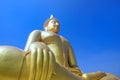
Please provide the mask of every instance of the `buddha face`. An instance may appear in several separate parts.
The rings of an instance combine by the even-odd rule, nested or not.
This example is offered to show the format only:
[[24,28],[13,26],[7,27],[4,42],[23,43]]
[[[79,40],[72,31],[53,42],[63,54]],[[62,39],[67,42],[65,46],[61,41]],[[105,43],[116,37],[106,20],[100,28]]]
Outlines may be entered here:
[[59,31],[59,27],[60,25],[58,21],[54,19],[52,19],[47,23],[49,24],[45,27],[45,31],[50,31],[56,33],[60,32]]

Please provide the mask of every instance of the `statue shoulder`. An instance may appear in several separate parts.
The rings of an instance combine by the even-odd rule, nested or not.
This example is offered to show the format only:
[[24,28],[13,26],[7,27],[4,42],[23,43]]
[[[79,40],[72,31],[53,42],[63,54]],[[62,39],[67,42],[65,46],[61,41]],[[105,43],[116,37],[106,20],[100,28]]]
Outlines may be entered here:
[[60,36],[61,39],[63,43],[64,44],[68,46],[70,45],[69,41],[67,39],[62,36]]
[[34,30],[30,33],[29,37],[35,37],[40,36],[40,35],[42,31],[40,30]]
[[41,33],[41,30],[33,30],[30,34],[30,35],[34,34],[38,34]]

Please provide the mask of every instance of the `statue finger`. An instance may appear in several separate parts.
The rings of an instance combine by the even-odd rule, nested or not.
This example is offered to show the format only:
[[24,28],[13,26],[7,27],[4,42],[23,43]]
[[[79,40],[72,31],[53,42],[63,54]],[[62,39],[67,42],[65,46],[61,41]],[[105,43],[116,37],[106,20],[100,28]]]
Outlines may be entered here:
[[37,49],[36,48],[32,48],[31,51],[31,57],[30,55],[31,59],[30,68],[30,73],[29,80],[34,80],[35,79],[36,69],[36,65],[37,53]]
[[49,56],[48,49],[43,49],[43,63],[42,74],[41,79],[44,80],[48,80],[46,79],[47,77],[48,70],[49,64],[48,66],[49,62]]
[[42,71],[43,67],[43,49],[41,48],[37,48],[37,58],[36,71],[36,75],[35,80],[41,80]]
[[48,69],[47,80],[51,80],[51,76],[56,72],[54,70],[55,66],[54,68],[55,62],[55,58],[52,52],[50,50],[49,52],[49,65]]

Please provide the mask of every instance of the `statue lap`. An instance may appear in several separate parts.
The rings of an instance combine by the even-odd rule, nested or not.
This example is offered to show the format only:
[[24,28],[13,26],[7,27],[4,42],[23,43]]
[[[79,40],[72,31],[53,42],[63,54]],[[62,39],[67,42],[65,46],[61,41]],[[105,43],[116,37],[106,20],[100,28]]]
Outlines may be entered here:
[[32,44],[30,48],[30,52],[27,53],[23,51],[20,49],[10,46],[0,46],[0,77],[1,80],[35,80],[33,79],[38,80],[57,80],[55,79],[60,80],[81,80],[80,77],[75,76],[77,75],[74,75],[66,69],[60,65],[56,63],[55,57],[51,51],[49,49],[44,43],[36,42]]

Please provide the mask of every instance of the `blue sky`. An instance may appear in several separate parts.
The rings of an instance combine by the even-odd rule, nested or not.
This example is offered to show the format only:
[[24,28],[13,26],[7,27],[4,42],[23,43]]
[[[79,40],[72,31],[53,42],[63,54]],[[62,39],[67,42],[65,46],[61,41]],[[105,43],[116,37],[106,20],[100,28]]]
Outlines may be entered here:
[[0,0],[0,45],[8,45],[15,46],[19,48],[24,49],[25,44],[28,36],[30,32],[36,29],[44,30],[43,29],[43,24],[45,20],[49,18],[50,15],[52,14],[57,18],[60,20],[61,25],[61,29],[59,34],[63,36],[68,39],[72,46],[74,50],[77,61],[80,68],[84,73],[100,71],[111,73],[116,75],[120,77],[120,25],[120,1],[118,0],[43,0]]

